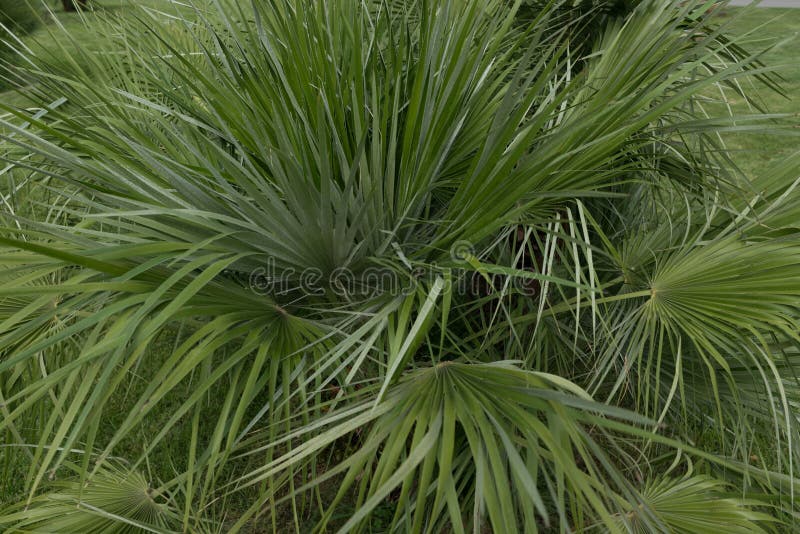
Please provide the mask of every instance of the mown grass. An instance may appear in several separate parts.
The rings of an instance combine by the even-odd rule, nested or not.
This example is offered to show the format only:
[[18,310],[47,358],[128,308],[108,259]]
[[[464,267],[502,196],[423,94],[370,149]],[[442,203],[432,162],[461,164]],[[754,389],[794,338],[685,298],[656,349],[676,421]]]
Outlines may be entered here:
[[[778,67],[783,80],[782,86],[787,96],[761,89],[758,93],[765,108],[771,113],[793,115],[792,123],[797,124],[796,118],[800,116],[800,60],[800,9],[756,8],[750,10],[746,17],[731,21],[731,32],[740,35],[749,34],[742,43],[750,51],[766,50],[762,59],[765,64],[771,67]],[[754,135],[734,134],[727,137],[728,145],[734,152],[736,161],[747,175],[761,172],[771,163],[800,150],[800,143],[796,136],[774,134]],[[742,98],[730,93],[728,97],[738,112],[747,112],[746,105]],[[740,8],[730,8],[721,15],[724,21]]]

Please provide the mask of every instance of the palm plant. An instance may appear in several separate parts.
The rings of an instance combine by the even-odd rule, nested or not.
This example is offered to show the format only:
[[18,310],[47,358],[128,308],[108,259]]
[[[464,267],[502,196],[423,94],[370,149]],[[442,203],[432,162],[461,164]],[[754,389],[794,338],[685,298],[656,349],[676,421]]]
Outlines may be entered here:
[[496,0],[411,2],[265,0],[246,7],[218,2],[96,25],[91,31],[107,33],[107,47],[65,64],[42,54],[31,57],[26,94],[38,114],[5,106],[0,131],[5,142],[0,272],[0,400],[3,465],[25,481],[0,519],[5,531],[340,531],[479,532],[759,532],[793,525],[798,438],[796,419],[800,245],[797,240],[797,157],[753,177],[742,176],[724,149],[720,131],[782,128],[780,117],[758,114],[735,118],[718,111],[729,94],[743,95],[748,80],[775,86],[773,71],[730,41],[701,1],[644,1],[624,17],[605,19],[589,54],[555,4],[518,19],[518,5]]

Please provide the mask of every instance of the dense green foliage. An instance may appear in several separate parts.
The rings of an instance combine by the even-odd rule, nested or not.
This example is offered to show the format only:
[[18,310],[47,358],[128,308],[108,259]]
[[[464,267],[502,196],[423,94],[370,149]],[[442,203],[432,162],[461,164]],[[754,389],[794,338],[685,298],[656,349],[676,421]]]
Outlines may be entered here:
[[549,0],[522,0],[517,13],[517,19],[526,23],[536,19],[541,12],[547,10],[552,21],[551,28],[569,32],[573,40],[573,45],[591,47],[596,39],[602,35],[608,22],[625,17],[630,14],[640,2],[640,0],[570,0],[559,2],[553,2]]
[[20,47],[18,38],[31,32],[41,24],[41,16],[36,8],[31,6],[37,5],[21,0],[0,0],[0,65],[2,65],[3,71],[0,77],[0,89],[7,87],[8,67],[16,63],[18,56],[16,52]]
[[251,4],[210,2],[191,13],[141,10],[141,20],[127,19],[92,28],[106,40],[101,50],[78,47],[71,62],[43,54],[30,57],[29,111],[3,106],[0,259],[0,469],[23,487],[4,489],[0,528],[13,532],[200,532],[323,531],[752,533],[795,529],[798,451],[800,258],[798,180],[800,157],[790,158],[755,176],[744,176],[731,161],[718,133],[777,129],[776,116],[709,114],[732,96],[746,100],[744,80],[775,89],[772,71],[729,40],[705,2],[651,0],[574,21],[559,2],[521,14],[505,0],[363,1],[265,0]]
[[12,31],[20,36],[29,33],[39,25],[41,20],[36,8],[37,3],[17,0],[0,0],[0,25],[4,26],[6,31]]

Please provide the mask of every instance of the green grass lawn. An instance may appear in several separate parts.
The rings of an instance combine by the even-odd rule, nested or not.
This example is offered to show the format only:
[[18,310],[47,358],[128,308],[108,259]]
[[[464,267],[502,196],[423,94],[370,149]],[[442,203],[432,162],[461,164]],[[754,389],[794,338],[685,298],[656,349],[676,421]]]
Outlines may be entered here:
[[[740,35],[748,34],[743,43],[748,50],[755,51],[771,48],[764,53],[763,62],[770,66],[779,66],[786,97],[764,89],[759,90],[760,96],[768,112],[793,115],[792,121],[796,125],[800,112],[800,22],[800,9],[759,8],[753,9],[744,17],[736,19],[733,15],[742,8],[730,8],[723,15],[723,20],[730,19],[732,33]],[[736,160],[747,174],[760,172],[770,163],[800,150],[800,141],[795,130],[790,130],[788,135],[759,134],[755,135],[734,135],[727,138],[730,148],[736,151]],[[730,99],[736,111],[747,113],[747,109],[743,99],[731,94]]]

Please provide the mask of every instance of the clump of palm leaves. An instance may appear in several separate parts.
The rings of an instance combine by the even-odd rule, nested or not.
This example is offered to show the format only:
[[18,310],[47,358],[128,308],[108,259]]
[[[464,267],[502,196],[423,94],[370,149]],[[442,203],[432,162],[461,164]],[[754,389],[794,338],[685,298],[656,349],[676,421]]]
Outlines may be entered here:
[[771,70],[728,40],[703,1],[648,1],[604,25],[588,51],[577,47],[556,2],[523,23],[505,0],[386,2],[286,0],[197,6],[193,12],[143,10],[140,22],[109,23],[107,54],[79,49],[72,65],[32,56],[31,112],[5,107],[0,296],[0,430],[23,485],[0,521],[5,530],[199,532],[368,530],[379,515],[384,530],[416,532],[759,532],[791,528],[796,510],[798,314],[800,295],[797,186],[800,158],[779,162],[760,176],[743,177],[725,151],[719,132],[780,128],[779,116],[725,116],[722,103],[753,80],[775,86]]

